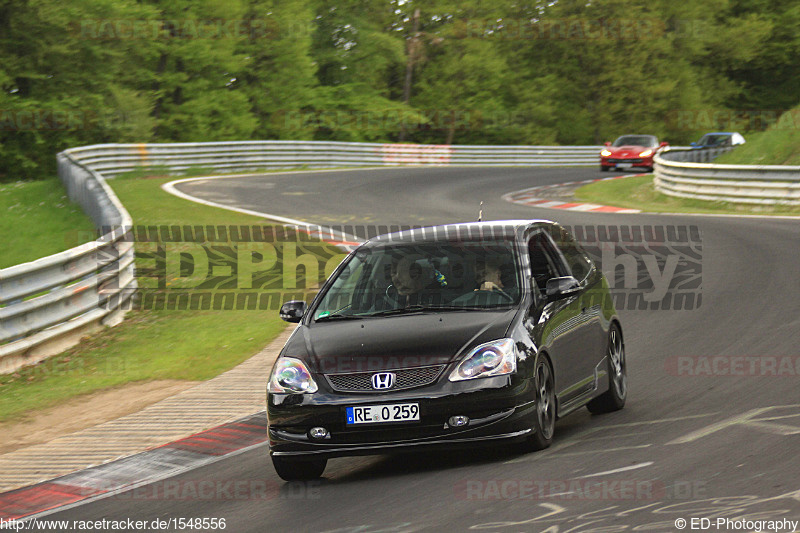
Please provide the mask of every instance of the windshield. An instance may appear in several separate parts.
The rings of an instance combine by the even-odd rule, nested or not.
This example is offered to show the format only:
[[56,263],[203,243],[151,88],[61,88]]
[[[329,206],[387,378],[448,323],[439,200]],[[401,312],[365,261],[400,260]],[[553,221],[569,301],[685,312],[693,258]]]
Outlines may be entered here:
[[653,147],[658,145],[656,137],[648,135],[624,135],[615,140],[612,146],[616,147],[625,146],[634,146]]
[[725,143],[730,139],[731,135],[719,134],[707,134],[703,136],[697,144],[705,146],[713,146],[719,144]]
[[400,243],[358,249],[337,276],[320,301],[313,314],[314,320],[328,320],[358,317],[384,316],[406,312],[445,311],[463,311],[505,308],[516,305],[520,297],[520,286],[512,244],[507,241],[477,242]]

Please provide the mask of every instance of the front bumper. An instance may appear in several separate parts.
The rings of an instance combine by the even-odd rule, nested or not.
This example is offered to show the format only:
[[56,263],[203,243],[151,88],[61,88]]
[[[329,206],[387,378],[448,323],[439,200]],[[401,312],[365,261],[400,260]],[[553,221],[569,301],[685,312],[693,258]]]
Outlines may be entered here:
[[609,157],[600,157],[600,166],[611,168],[618,167],[634,167],[649,168],[653,166],[653,156],[647,157],[624,157],[614,156],[616,157],[609,156]]
[[[270,454],[280,456],[323,456],[328,457],[392,453],[430,447],[460,447],[487,444],[501,440],[507,441],[522,440],[530,434],[532,418],[535,414],[535,392],[530,380],[516,375],[479,379],[455,383],[446,381],[422,388],[383,394],[344,394],[321,390],[316,394],[302,395],[268,394],[268,413]],[[413,422],[370,424],[347,426],[345,410],[349,406],[389,404],[396,403],[419,403],[420,421]],[[447,420],[456,414],[470,417],[469,425],[460,427],[449,427]],[[325,427],[330,434],[324,439],[314,439],[307,434],[312,427]]]

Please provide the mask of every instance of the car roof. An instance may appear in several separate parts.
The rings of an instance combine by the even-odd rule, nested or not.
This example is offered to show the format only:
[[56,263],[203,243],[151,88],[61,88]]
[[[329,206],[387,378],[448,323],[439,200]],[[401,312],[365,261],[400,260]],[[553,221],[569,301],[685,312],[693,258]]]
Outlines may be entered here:
[[432,242],[458,240],[508,239],[516,236],[520,228],[527,227],[534,224],[554,225],[554,221],[543,219],[535,219],[525,220],[517,219],[460,223],[414,228],[378,236],[363,243],[377,245],[394,242]]

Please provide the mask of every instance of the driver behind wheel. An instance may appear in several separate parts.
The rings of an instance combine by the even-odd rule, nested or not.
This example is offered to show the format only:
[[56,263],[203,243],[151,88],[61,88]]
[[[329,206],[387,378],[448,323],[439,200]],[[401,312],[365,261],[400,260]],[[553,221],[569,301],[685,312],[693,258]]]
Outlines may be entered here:
[[447,281],[444,275],[433,266],[429,264],[427,259],[420,255],[414,254],[392,259],[390,272],[392,284],[386,289],[386,295],[389,299],[392,306],[408,307],[414,305],[441,305],[443,300],[442,289],[447,286]]
[[406,296],[419,292],[425,285],[423,277],[423,269],[413,256],[404,256],[397,260],[393,261],[391,267],[391,276],[394,287],[399,295]]
[[476,280],[478,287],[475,291],[485,291],[502,290],[504,285],[501,279],[502,275],[501,271],[500,264],[492,261],[484,261],[476,266]]

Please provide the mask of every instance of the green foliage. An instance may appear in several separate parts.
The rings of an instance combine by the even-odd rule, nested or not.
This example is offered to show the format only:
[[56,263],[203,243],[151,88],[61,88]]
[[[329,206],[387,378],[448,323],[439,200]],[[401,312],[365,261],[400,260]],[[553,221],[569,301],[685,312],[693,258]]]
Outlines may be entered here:
[[[735,24],[729,24],[729,46],[743,49],[741,60],[727,65],[724,74],[741,88],[731,106],[737,109],[771,109],[786,110],[796,105],[800,100],[800,83],[798,83],[797,58],[800,54],[800,4],[792,0],[731,0],[728,12],[734,17]],[[741,38],[755,31],[760,32],[761,40],[756,47]]]
[[177,0],[167,3],[150,0],[5,0],[0,7],[0,182],[54,176],[54,154],[64,148],[93,143],[285,139],[484,144],[595,144],[628,132],[654,133],[674,144],[689,143],[707,130],[704,122],[679,118],[724,109],[786,110],[800,101],[795,58],[800,54],[800,5],[791,0],[714,0],[702,3],[623,0],[539,2],[456,0]]

